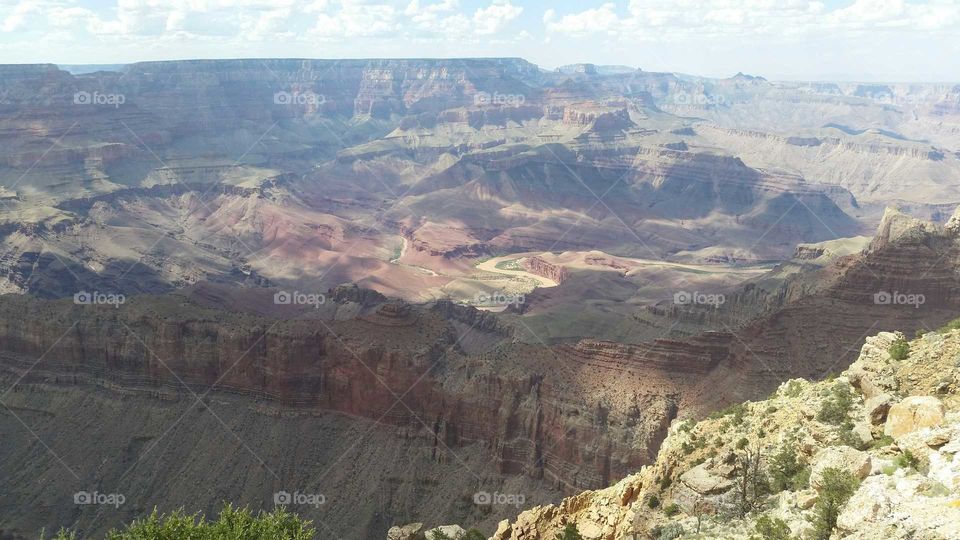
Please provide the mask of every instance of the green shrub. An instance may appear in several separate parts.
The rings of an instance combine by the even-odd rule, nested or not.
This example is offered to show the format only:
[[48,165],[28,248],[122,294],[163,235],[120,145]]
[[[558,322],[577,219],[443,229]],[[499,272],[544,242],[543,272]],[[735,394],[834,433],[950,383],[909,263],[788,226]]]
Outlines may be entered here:
[[487,536],[477,529],[471,527],[465,534],[460,540],[487,540]]
[[938,333],[946,333],[951,331],[960,329],[960,318],[951,321],[947,323],[943,326],[938,329]]
[[658,484],[661,491],[664,491],[669,488],[672,484],[672,479],[670,476],[666,476],[662,478],[661,478]]
[[732,425],[737,426],[742,424],[747,411],[747,406],[742,403],[737,403],[713,413],[708,418],[715,419],[723,418],[731,415],[731,420]]
[[910,353],[910,344],[904,339],[898,339],[889,347],[888,352],[891,358],[895,360],[900,361],[907,359]]
[[841,424],[848,419],[848,413],[853,404],[853,395],[848,385],[843,383],[837,383],[831,389],[827,398],[822,404],[816,418],[820,421],[835,425]]
[[737,441],[736,446],[737,450],[741,450],[745,448],[749,445],[749,440],[745,438],[742,438]]
[[894,442],[894,439],[888,435],[884,435],[879,438],[872,441],[869,445],[870,449],[875,449],[882,448],[888,446]]
[[755,524],[755,531],[760,535],[760,539],[765,540],[791,540],[792,538],[790,529],[786,522],[778,518],[772,518],[766,515],[762,515],[757,520]]
[[843,507],[855,491],[858,485],[857,479],[849,472],[833,468],[828,468],[823,471],[820,491],[811,520],[813,527],[813,539],[818,540],[829,540],[836,525],[837,519]]
[[770,477],[772,490],[777,493],[788,489],[794,491],[805,489],[809,483],[810,469],[802,465],[798,460],[795,448],[792,443],[788,443],[769,459],[768,473]]
[[925,483],[918,487],[918,493],[927,497],[947,497],[951,495],[951,490],[940,482],[933,481],[931,482]]
[[680,509],[678,505],[674,503],[672,503],[664,507],[664,512],[666,516],[671,517],[676,515],[680,513]]
[[895,464],[900,468],[910,468],[915,470],[919,470],[920,464],[919,459],[909,450],[904,450],[895,460]]
[[[281,508],[269,513],[261,512],[255,515],[245,508],[241,509],[228,505],[222,509],[216,521],[208,521],[202,514],[188,515],[181,510],[168,514],[159,514],[155,509],[148,518],[136,520],[122,529],[114,529],[106,534],[106,540],[163,540],[183,538],[193,540],[259,540],[263,539],[306,540],[314,538],[315,534],[312,524]],[[64,540],[75,538],[72,534],[62,530],[55,539]]]
[[674,523],[659,527],[654,528],[651,532],[654,537],[658,540],[673,540],[682,536],[685,532],[682,526],[678,523]]
[[568,523],[562,532],[557,534],[555,537],[556,540],[583,540],[583,538],[579,532],[575,524]]
[[435,530],[427,534],[428,538],[427,540],[455,540],[445,533],[439,530]]
[[660,505],[660,501],[657,495],[652,495],[647,501],[647,506],[652,509],[658,508]]
[[784,392],[785,396],[791,398],[796,398],[801,394],[803,385],[800,381],[796,380],[792,380],[788,383]]

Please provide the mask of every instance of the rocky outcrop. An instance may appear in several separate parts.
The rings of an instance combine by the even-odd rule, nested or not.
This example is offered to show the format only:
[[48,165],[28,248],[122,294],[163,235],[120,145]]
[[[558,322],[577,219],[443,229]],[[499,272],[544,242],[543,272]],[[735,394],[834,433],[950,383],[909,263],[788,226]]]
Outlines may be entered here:
[[590,103],[568,105],[563,112],[563,123],[578,126],[588,126],[596,130],[602,130],[627,129],[633,125],[626,107],[611,107],[598,105]]
[[[850,500],[842,500],[836,532],[845,538],[952,538],[960,534],[960,417],[960,392],[945,393],[947,408],[942,428],[920,427],[897,443],[872,438],[859,449],[852,448],[844,426],[821,421],[820,412],[838,396],[854,391],[848,410],[842,412],[851,420],[870,414],[858,389],[887,387],[887,378],[911,380],[920,389],[939,384],[937,371],[955,362],[955,353],[960,350],[960,331],[946,330],[912,342],[910,358],[893,363],[875,353],[877,340],[886,340],[885,336],[874,337],[874,345],[866,344],[856,362],[858,387],[849,385],[854,375],[848,371],[835,380],[812,383],[796,379],[783,384],[769,399],[755,403],[749,402],[700,422],[674,422],[655,462],[606,489],[581,493],[556,504],[528,509],[512,522],[499,525],[494,540],[551,538],[569,524],[576,525],[584,539],[597,540],[659,536],[663,530],[693,532],[712,538],[746,538],[759,532],[754,528],[758,518],[781,520],[794,536],[810,535],[820,493],[808,488],[802,479],[762,498],[756,510],[738,518],[742,456],[760,453],[764,467],[786,450],[797,460],[795,471],[807,470],[810,486],[822,492],[824,470],[847,471],[858,483]],[[925,401],[925,396],[896,394],[903,404]],[[918,462],[903,458],[908,448]],[[710,519],[710,514],[723,514],[723,519]],[[667,514],[660,508],[676,504]]]
[[[639,349],[625,349],[614,354],[585,348],[576,352],[504,342],[507,334],[491,315],[441,302],[428,309],[399,302],[382,302],[349,319],[324,319],[326,310],[304,319],[254,317],[204,308],[176,297],[132,297],[118,307],[76,306],[65,301],[50,302],[10,295],[0,303],[1,368],[23,376],[22,385],[78,381],[149,394],[185,391],[183,385],[271,402],[304,414],[320,411],[337,412],[411,430],[431,429],[437,453],[480,442],[497,456],[490,465],[502,474],[535,477],[568,491],[602,485],[649,461],[677,410],[677,395],[684,379],[683,364],[669,365],[670,348],[651,353],[648,363]],[[330,293],[345,306],[370,300],[349,286]],[[622,381],[598,392],[603,380],[611,373],[622,373]],[[579,372],[590,362],[604,369],[584,378]],[[659,381],[640,389],[631,382],[643,376]],[[42,355],[49,360],[30,369],[32,360]]]
[[560,285],[566,280],[569,274],[568,270],[564,266],[553,264],[548,262],[540,256],[534,256],[522,259],[521,264],[525,270],[531,273],[551,280]]
[[907,434],[926,428],[940,426],[944,420],[945,408],[940,400],[932,396],[910,396],[890,407],[885,424],[884,433],[894,438],[898,439]]
[[869,249],[876,251],[892,243],[900,241],[922,239],[937,233],[937,227],[931,223],[910,217],[892,208],[887,208],[880,223],[878,232]]
[[387,540],[424,540],[423,525],[422,523],[413,523],[401,527],[397,526],[392,527],[388,532],[387,536]]
[[828,469],[844,471],[850,474],[858,480],[866,478],[872,470],[872,457],[866,453],[847,446],[838,446],[828,448],[816,453],[815,458],[812,462],[810,485],[813,489],[820,491],[823,487],[823,473]]

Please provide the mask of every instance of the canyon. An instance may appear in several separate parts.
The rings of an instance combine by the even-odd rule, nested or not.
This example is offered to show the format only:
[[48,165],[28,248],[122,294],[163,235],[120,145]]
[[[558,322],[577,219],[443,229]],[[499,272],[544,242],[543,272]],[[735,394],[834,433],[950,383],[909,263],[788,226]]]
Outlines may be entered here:
[[[260,313],[272,290],[210,284],[163,296],[136,295],[119,306],[93,306],[19,296],[5,296],[0,331],[4,377],[10,389],[3,402],[42,434],[11,451],[9,493],[27,491],[32,479],[13,470],[47,471],[60,477],[36,496],[47,502],[85,480],[107,489],[122,489],[126,470],[147,478],[123,489],[128,499],[142,501],[119,512],[28,514],[10,524],[25,528],[53,521],[91,533],[155,504],[170,508],[189,496],[202,496],[212,509],[221,503],[194,486],[213,482],[210,474],[229,465],[250,471],[236,502],[260,504],[286,481],[320,475],[331,506],[302,512],[336,528],[336,536],[357,537],[383,533],[386,526],[419,518],[453,517],[489,528],[517,508],[490,509],[469,502],[476,490],[522,489],[545,503],[560,495],[607,486],[653,462],[672,420],[699,416],[736,401],[761,397],[792,376],[821,377],[839,369],[866,333],[893,325],[923,329],[948,321],[960,305],[960,279],[953,270],[960,253],[960,238],[956,226],[937,226],[890,211],[866,253],[840,258],[764,292],[781,300],[746,324],[688,337],[664,337],[639,346],[593,340],[552,346],[520,343],[496,316],[444,301],[418,306],[392,300],[354,286],[327,291],[330,301],[319,307],[271,305],[272,315]],[[342,448],[332,442],[371,422],[380,450],[411,454],[424,483],[444,469],[459,468],[462,484],[425,489],[406,504],[387,498],[371,508],[355,509],[352,500],[337,500],[338,492],[374,497],[399,472],[368,465],[368,483],[324,474],[325,460],[303,457],[307,470],[290,470],[297,463],[279,455],[278,442],[255,432],[273,420],[281,423],[268,432],[298,441],[291,429],[318,430],[332,439],[322,445],[325,457]],[[210,457],[194,455],[180,480],[171,483],[152,445],[198,444],[194,430],[220,431],[219,421],[236,437],[232,455],[211,454],[221,464],[203,471]],[[874,293],[887,290],[910,291],[927,299],[917,306],[876,303]],[[146,426],[116,416],[128,400],[152,422]],[[37,446],[53,432],[73,434],[50,454]],[[69,407],[94,410],[111,425],[78,420]],[[60,455],[85,475],[74,480],[58,472]],[[161,430],[171,410],[187,410],[173,424],[169,440]],[[284,477],[274,473],[263,454],[283,464]],[[164,497],[151,490],[151,482],[164,482]],[[4,432],[23,431],[9,417]],[[433,504],[432,513],[418,514],[412,510]],[[10,509],[20,504],[10,495],[3,504]],[[448,503],[436,503],[437,493],[448,494]]]
[[[411,522],[460,523],[491,532],[526,508],[609,486],[654,464],[673,424],[772,393],[788,378],[820,379],[847,369],[868,334],[937,328],[960,312],[960,199],[960,92],[955,85],[872,85],[777,82],[741,75],[723,79],[587,66],[549,72],[518,58],[355,60],[256,59],[146,62],[75,73],[53,65],[0,65],[0,477],[0,530],[28,538],[64,526],[91,537],[158,508],[216,511],[224,501],[270,509],[278,492],[323,494],[325,504],[294,508],[331,538],[383,538],[391,526]],[[124,494],[127,503],[117,507],[72,504],[78,490]],[[524,494],[523,505],[482,504],[479,492]],[[492,314],[487,299],[510,299]]]

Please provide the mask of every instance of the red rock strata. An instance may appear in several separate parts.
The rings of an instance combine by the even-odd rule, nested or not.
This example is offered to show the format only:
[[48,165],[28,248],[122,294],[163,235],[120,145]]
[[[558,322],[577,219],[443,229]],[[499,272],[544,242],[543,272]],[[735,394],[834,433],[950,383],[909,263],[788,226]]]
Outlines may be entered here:
[[[843,260],[816,278],[827,284],[786,302],[782,307],[734,330],[632,345],[586,340],[574,345],[542,346],[510,341],[494,318],[444,303],[424,307],[389,303],[369,307],[367,314],[344,320],[273,319],[204,308],[177,296],[131,298],[121,307],[76,306],[68,300],[46,301],[11,294],[0,299],[0,368],[26,375],[18,384],[95,382],[109,388],[152,393],[175,391],[183,385],[273,400],[296,410],[331,410],[431,434],[436,459],[450,459],[448,449],[480,442],[493,451],[498,471],[546,479],[571,491],[607,485],[651,461],[677,413],[696,414],[717,406],[764,395],[785,378],[820,375],[845,368],[867,332],[891,328],[908,329],[938,325],[960,312],[960,280],[953,270],[960,258],[957,230],[933,228],[893,214],[886,216],[880,235],[868,253]],[[884,290],[926,295],[921,307],[877,304],[872,295]],[[467,328],[488,335],[486,352],[467,352]],[[349,302],[361,297],[359,289],[345,289],[330,296]]]
[[538,256],[534,256],[523,259],[521,264],[525,270],[535,275],[549,279],[561,285],[565,281],[569,274],[568,270],[563,266],[550,263]]

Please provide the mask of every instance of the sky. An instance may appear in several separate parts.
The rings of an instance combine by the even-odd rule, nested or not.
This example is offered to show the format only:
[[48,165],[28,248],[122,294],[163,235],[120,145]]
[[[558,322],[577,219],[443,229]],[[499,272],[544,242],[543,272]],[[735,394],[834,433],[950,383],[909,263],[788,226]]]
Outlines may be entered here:
[[571,63],[611,64],[723,78],[741,72],[779,80],[828,80],[904,82],[960,82],[960,0],[624,0],[618,1],[524,0],[0,0],[0,63],[114,64],[149,60],[260,57],[334,58],[519,56],[548,69]]

